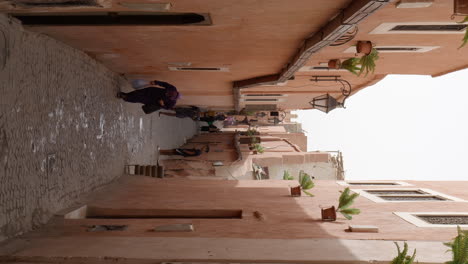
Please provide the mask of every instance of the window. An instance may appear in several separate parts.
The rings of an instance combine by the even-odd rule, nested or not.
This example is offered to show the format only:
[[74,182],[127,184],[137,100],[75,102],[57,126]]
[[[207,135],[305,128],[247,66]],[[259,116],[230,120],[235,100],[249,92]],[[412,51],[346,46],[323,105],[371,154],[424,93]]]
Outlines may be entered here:
[[338,184],[344,186],[411,186],[411,184],[405,183],[407,182],[395,181],[337,181]]
[[68,213],[63,217],[66,219],[86,219],[84,218],[93,219],[159,219],[163,218],[184,219],[241,219],[243,210],[237,209],[148,209],[126,208],[105,208],[85,205],[77,209]]
[[464,227],[468,227],[468,213],[464,212],[394,212],[394,214],[400,217],[406,221],[415,225],[419,227],[450,227],[452,228],[457,226]]
[[269,98],[267,99],[244,99],[244,101],[255,101],[259,102],[268,101],[273,101],[275,102],[279,100],[274,98]]
[[249,96],[249,97],[253,96],[257,97],[255,96],[269,96],[276,97],[274,96],[278,97],[285,96],[282,94],[245,94],[242,96]]
[[[431,51],[435,49],[439,48],[439,46],[375,46],[374,48],[378,51],[382,53],[422,53]],[[354,47],[350,47],[343,52],[348,53],[354,53],[356,52],[356,48]]]
[[102,1],[92,0],[15,0],[13,1],[16,5],[24,7],[59,7],[104,7],[99,3]]
[[122,231],[126,230],[128,226],[126,225],[93,225],[92,227],[91,225],[87,231],[90,232],[107,231]]
[[391,189],[368,189],[364,190],[362,189],[353,191],[360,194],[365,197],[375,202],[410,202],[421,201],[425,202],[430,201],[464,201],[464,200],[454,197],[439,193],[429,189],[420,189],[414,188],[408,189],[395,188]]
[[[342,69],[331,69],[326,66],[304,66],[299,69],[299,71],[303,72],[306,71],[346,71],[348,70]],[[354,49],[355,51],[355,46]]]
[[229,68],[225,67],[168,67],[169,70],[174,71],[196,71],[213,72],[229,72]]
[[445,23],[437,22],[411,22],[403,23],[383,23],[376,27],[370,34],[464,34],[465,29],[468,25],[454,22],[443,22]]
[[400,25],[396,26],[391,29],[393,31],[463,31],[466,27],[467,25],[460,24],[456,24],[454,25]]
[[211,25],[211,20],[209,14],[185,13],[172,13],[164,12],[158,13],[126,12],[97,12],[95,13],[47,13],[47,15],[42,14],[38,15],[33,13],[25,15],[18,15],[12,14],[13,16],[21,21],[23,25],[40,26],[158,26],[177,25],[181,26],[192,25]]

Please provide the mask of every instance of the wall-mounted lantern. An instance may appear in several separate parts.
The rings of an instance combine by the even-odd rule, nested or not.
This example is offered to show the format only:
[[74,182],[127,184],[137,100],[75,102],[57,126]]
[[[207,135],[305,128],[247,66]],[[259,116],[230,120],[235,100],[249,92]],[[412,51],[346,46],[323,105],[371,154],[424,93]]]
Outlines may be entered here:
[[340,83],[341,87],[340,89],[343,96],[344,96],[341,102],[340,102],[335,98],[328,93],[323,95],[318,96],[314,98],[309,102],[313,108],[321,111],[327,113],[336,108],[344,108],[344,103],[346,99],[351,93],[351,86],[349,82],[345,80],[338,78],[341,76],[311,76],[314,78],[310,81],[321,82],[327,82],[332,81]]

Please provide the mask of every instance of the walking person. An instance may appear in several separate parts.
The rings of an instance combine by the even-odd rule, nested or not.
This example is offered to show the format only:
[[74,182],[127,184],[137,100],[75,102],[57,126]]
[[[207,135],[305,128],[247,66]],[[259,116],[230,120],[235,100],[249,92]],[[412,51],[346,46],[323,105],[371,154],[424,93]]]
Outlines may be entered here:
[[167,149],[163,150],[159,150],[159,153],[162,155],[179,155],[185,157],[192,157],[199,156],[204,152],[208,153],[210,150],[209,145],[207,145],[200,148],[190,148],[192,149],[185,148]]
[[146,115],[156,111],[160,110],[161,108],[170,110],[175,106],[178,99],[179,99],[180,95],[175,86],[165,82],[155,80],[148,83],[152,86],[145,88],[136,90],[128,93],[120,92],[117,95],[117,97],[122,99],[127,102],[135,103],[139,103],[143,104],[142,108]]
[[200,117],[200,110],[198,107],[194,106],[189,106],[191,107],[176,107],[173,109],[175,112],[176,113],[164,112],[159,112],[159,116],[163,115],[181,118],[190,118],[195,121],[198,121]]

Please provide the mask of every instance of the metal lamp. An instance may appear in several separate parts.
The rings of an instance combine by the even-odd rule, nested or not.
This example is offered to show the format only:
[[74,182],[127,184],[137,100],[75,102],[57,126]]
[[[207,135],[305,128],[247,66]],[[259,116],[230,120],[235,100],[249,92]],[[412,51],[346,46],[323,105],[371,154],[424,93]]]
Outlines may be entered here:
[[343,107],[343,104],[339,102],[333,97],[331,96],[327,93],[328,94],[321,95],[314,98],[312,100],[310,103],[314,109],[316,109],[326,113],[338,107]]
[[327,113],[336,108],[344,108],[344,103],[346,99],[351,93],[351,87],[350,83],[345,80],[339,78],[339,76],[311,76],[315,78],[310,80],[317,82],[323,81],[332,81],[340,83],[342,87],[340,88],[341,92],[344,97],[342,102],[338,102],[334,97],[327,93],[328,94],[321,95],[314,98],[309,102],[313,108],[321,111]]

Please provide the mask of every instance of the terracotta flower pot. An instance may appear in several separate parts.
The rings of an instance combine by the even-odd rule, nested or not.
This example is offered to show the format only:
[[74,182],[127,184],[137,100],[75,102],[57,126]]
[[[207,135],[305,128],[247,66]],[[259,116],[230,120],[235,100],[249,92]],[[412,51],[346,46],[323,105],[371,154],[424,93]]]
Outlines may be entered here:
[[332,59],[334,60],[329,60],[328,64],[328,68],[331,69],[340,69],[341,67],[341,61],[338,59]]
[[468,16],[468,1],[466,0],[454,0],[454,15],[457,15]]
[[336,219],[336,211],[334,206],[327,208],[323,208],[321,209],[322,221],[335,221]]
[[292,197],[300,197],[301,195],[301,186],[296,186],[298,187],[290,187],[290,192]]
[[356,50],[358,54],[359,53],[367,55],[371,53],[373,45],[371,41],[358,41],[356,46]]

